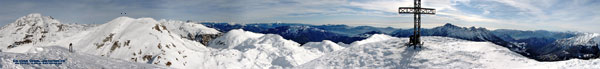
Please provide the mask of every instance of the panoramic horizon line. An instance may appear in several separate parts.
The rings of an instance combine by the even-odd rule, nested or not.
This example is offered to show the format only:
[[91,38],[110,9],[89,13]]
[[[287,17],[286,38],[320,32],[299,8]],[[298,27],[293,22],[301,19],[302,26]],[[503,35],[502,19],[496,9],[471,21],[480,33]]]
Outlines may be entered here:
[[[331,23],[317,24],[311,23],[291,22],[234,22],[214,21],[194,21],[189,19],[184,21],[190,21],[198,23],[218,23],[239,24],[243,25],[248,24],[301,24],[318,26],[321,25],[321,26],[328,25],[342,25],[346,26],[355,27],[365,26],[379,28],[384,28],[403,29],[414,29],[409,27],[404,27],[382,26],[363,25],[347,24],[337,24]],[[540,31],[559,32],[581,32],[583,31],[573,31],[569,30],[563,31],[547,30],[543,29],[527,30],[518,29],[502,28],[490,28],[478,26],[465,26],[457,25],[454,23],[445,23],[442,25],[438,25],[427,27],[421,27],[424,29],[429,29],[439,27],[441,27],[447,24],[454,25],[452,26],[457,26],[463,28],[470,28],[472,27],[477,28],[481,28],[492,31],[497,30],[510,30],[529,31]],[[119,16],[108,21],[101,23],[92,23],[98,25],[105,24],[116,19],[124,17],[129,18],[136,19],[145,18],[149,18],[156,21],[165,20],[170,20],[183,21],[185,20],[173,19],[160,18],[148,17],[134,17],[123,15],[125,16]],[[39,15],[43,17],[44,15],[41,13],[30,13],[26,15],[18,18],[16,19],[18,20],[20,18],[31,15]],[[66,24],[89,24],[87,23],[63,23]],[[59,18],[55,18],[54,20],[58,20],[60,23],[60,19]],[[593,33],[595,32],[582,32],[584,33]],[[1,26],[4,26],[8,24],[5,24]],[[51,17],[53,16],[48,16]]]

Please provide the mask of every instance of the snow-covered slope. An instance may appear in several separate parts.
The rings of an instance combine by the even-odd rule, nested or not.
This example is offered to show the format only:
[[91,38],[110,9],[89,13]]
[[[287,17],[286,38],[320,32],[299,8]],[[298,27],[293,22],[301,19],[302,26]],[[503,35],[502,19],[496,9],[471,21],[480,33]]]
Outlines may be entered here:
[[385,35],[373,35],[372,37],[364,40],[353,43],[354,46],[351,46],[342,50],[329,53],[321,57],[299,66],[295,68],[307,69],[318,68],[382,68],[386,69],[393,68],[398,68],[402,69],[407,68],[472,68],[566,68],[577,67],[590,68],[594,68],[600,60],[572,60],[556,62],[540,62],[524,57],[505,48],[489,42],[477,42],[445,37],[423,37],[423,41],[427,44],[421,49],[415,50],[411,47],[410,48],[403,45],[404,43],[408,42],[408,38],[398,38]]
[[0,51],[9,52],[13,52],[22,53],[26,51],[22,49],[27,49],[33,46],[38,45],[42,45],[50,42],[54,42],[66,37],[70,36],[85,30],[90,27],[92,27],[95,25],[75,24],[62,24],[57,20],[49,16],[43,16],[38,13],[33,13],[22,17],[18,19],[14,22],[6,25],[0,28],[0,42]]
[[557,40],[558,41],[554,42],[560,44],[560,46],[575,46],[579,45],[584,46],[595,46],[596,44],[600,44],[600,34],[596,33],[585,33],[569,38]]
[[[110,69],[116,69],[131,68],[135,69],[154,68],[168,68],[166,67],[148,64],[131,62],[122,60],[107,58],[99,56],[85,54],[77,53],[73,53],[69,52],[66,48],[54,46],[50,46],[48,47],[36,47],[35,50],[29,51],[29,53],[18,53],[0,52],[0,68],[13,69],[70,69],[101,69],[105,68]],[[64,60],[66,61],[59,65],[53,64],[14,64],[13,60]]]
[[209,49],[205,48],[205,45],[198,42],[181,37],[190,34],[215,34],[220,32],[213,29],[204,27],[199,24],[184,23],[179,21],[169,21],[165,20],[157,21],[151,18],[140,18],[136,19],[127,17],[119,17],[107,23],[100,25],[89,30],[73,36],[51,44],[49,45],[54,45],[67,46],[72,44],[75,50],[79,52],[84,52],[90,54],[112,58],[115,58],[123,60],[128,60],[134,62],[147,63],[167,66],[171,67],[180,68],[195,65],[188,65],[189,62],[199,58],[189,58],[192,57],[196,57]]
[[309,42],[301,46],[304,47],[306,49],[308,49],[312,51],[316,51],[326,53],[328,53],[339,50],[346,48],[344,47],[339,45],[331,41],[327,40],[323,40],[322,42]]
[[[228,32],[222,36],[210,42],[209,47],[214,49],[209,57],[215,58],[211,60],[206,60],[206,62],[216,62],[216,64],[209,66],[216,66],[216,68],[258,68],[262,69],[267,68],[284,68],[296,66],[307,62],[320,56],[324,54],[323,51],[334,51],[343,48],[330,41],[316,42],[301,47],[299,44],[290,40],[283,39],[281,36],[273,34],[262,34],[245,31],[240,29],[236,29]],[[313,48],[326,48],[329,50],[317,50]],[[329,45],[332,47],[321,47],[320,45]],[[313,45],[318,45],[320,46],[311,46]]]
[[534,51],[540,53],[540,55],[536,57],[540,60],[565,60],[573,58],[586,59],[597,58],[600,51],[600,48],[597,46],[600,42],[600,34],[594,33],[583,33],[576,36],[570,38],[562,39],[557,40],[552,43],[547,45],[543,47],[537,48],[538,49]]

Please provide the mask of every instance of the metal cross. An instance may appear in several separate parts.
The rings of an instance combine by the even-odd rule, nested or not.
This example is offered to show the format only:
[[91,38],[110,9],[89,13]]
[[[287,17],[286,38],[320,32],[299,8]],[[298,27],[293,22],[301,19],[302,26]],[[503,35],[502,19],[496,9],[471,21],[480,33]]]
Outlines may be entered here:
[[435,9],[431,8],[421,8],[421,0],[414,0],[414,7],[399,7],[398,13],[401,14],[414,14],[414,31],[413,35],[410,36],[410,39],[408,45],[411,46],[415,46],[416,49],[417,45],[419,47],[423,45],[420,40],[421,32],[421,14],[430,14],[434,15],[436,11]]

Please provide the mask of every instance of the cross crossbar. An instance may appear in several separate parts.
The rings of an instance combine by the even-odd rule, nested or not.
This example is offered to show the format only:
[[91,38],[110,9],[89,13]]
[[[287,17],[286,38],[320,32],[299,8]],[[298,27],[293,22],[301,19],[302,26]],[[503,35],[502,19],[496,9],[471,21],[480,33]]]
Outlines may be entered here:
[[436,10],[432,8],[417,8],[419,11],[420,12],[415,12],[416,7],[415,9],[415,7],[400,7],[398,11],[400,15],[401,14],[435,14],[436,12]]

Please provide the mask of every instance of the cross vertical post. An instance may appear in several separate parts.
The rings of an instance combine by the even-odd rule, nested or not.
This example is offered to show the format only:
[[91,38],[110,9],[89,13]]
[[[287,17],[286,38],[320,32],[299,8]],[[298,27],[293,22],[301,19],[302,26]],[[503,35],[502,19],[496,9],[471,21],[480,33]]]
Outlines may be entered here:
[[418,45],[418,47],[422,46],[423,43],[420,41],[421,31],[421,14],[435,14],[435,9],[431,8],[421,8],[421,0],[414,0],[414,7],[399,7],[399,11],[398,9],[399,14],[413,14],[414,16],[414,24],[413,35],[410,36],[409,44],[408,42],[407,45],[411,46],[415,46],[415,49]]

